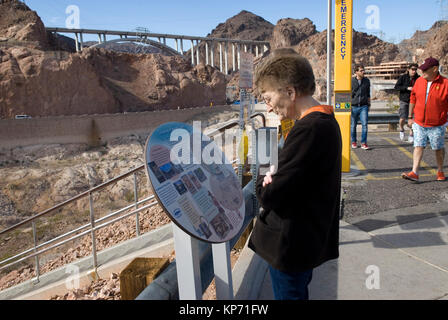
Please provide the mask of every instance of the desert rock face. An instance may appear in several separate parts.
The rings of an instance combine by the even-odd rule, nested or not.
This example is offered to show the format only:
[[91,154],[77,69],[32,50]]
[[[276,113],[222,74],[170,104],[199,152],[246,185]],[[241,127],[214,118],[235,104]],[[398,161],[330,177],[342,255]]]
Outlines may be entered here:
[[271,36],[274,26],[263,18],[243,9],[239,14],[238,14],[230,18],[224,23],[219,24],[207,37],[223,38],[227,38],[245,40],[267,41]]
[[404,40],[399,44],[400,54],[404,60],[410,61],[414,61],[421,63],[429,56],[439,59],[442,69],[445,74],[448,73],[448,21],[437,21],[429,30],[423,31],[416,31],[414,35],[409,39]]
[[[123,53],[94,48],[88,48],[79,53],[70,53],[70,45],[62,43],[59,38],[46,33],[44,26],[37,14],[21,2],[9,2],[0,5],[0,37],[4,40],[0,49],[0,118],[12,118],[18,114],[26,114],[34,117],[43,116],[73,115],[170,109],[225,104],[225,94],[226,80],[224,75],[209,66],[199,65],[194,67],[181,56],[165,56],[161,54],[139,54]],[[67,51],[54,51],[55,47],[67,47]]]
[[61,60],[43,51],[21,47],[15,47],[0,51],[1,60],[0,67],[0,118],[12,118],[16,114],[27,114],[33,116],[47,116],[96,113],[111,113],[118,109],[116,100],[103,84],[94,67],[81,55],[71,55],[65,60]]
[[431,28],[423,31],[417,30],[410,39],[405,39],[399,43],[400,54],[407,60],[411,61],[416,58],[422,55],[425,55],[425,51],[430,47],[434,46],[434,39],[444,35],[447,31],[448,21],[438,21],[433,24]]
[[[296,20],[292,19],[281,19],[277,24],[270,42],[271,48],[286,47],[290,47],[300,54],[308,59],[312,65],[316,81],[316,87],[315,98],[322,101],[326,98],[326,79],[327,47],[327,31],[317,32],[315,27],[309,19]],[[372,65],[392,61],[399,59],[399,51],[397,46],[393,44],[385,42],[375,36],[364,33],[353,31],[353,62],[368,65]],[[334,31],[332,31],[332,37],[334,37]],[[334,40],[332,44],[334,49]]]
[[48,52],[22,47],[0,49],[0,118],[12,118],[16,114],[27,114],[33,116],[73,115],[103,113],[113,113],[129,111],[144,111],[202,106],[225,103],[225,76],[215,69],[208,66],[200,65],[193,67],[180,56],[170,57],[157,54],[149,55],[137,55],[107,51],[103,49],[90,48],[75,54],[69,54],[65,59]]
[[24,3],[13,1],[0,5],[0,37],[8,40],[23,41],[27,41],[31,47],[42,49],[48,49],[48,39],[46,30],[41,20],[35,11],[31,11]]
[[270,40],[271,49],[274,49],[282,47],[289,47],[294,46],[298,44],[303,40],[317,33],[316,28],[312,21],[307,18],[303,19],[294,19],[288,18],[286,19],[280,19],[275,27],[274,26],[271,42]]
[[[238,14],[228,19],[223,23],[221,23],[206,36],[212,38],[221,38],[245,40],[264,41],[269,41],[273,31],[274,25],[262,18],[248,11],[243,10]],[[233,72],[232,47],[230,44],[227,48],[228,60],[228,66],[227,75]],[[219,52],[219,45],[216,44],[214,55],[214,63],[215,67],[219,68],[220,57]],[[205,43],[199,43],[200,57],[200,62],[205,62]],[[185,53],[185,56],[188,61],[191,61],[191,49]],[[251,48],[255,56],[255,48]],[[241,46],[241,51],[244,51],[244,46]],[[224,45],[221,50],[226,50]],[[211,50],[209,47],[209,54],[211,55]],[[237,52],[237,48],[235,46],[235,52]],[[224,63],[224,53],[223,55],[223,65]],[[211,60],[211,56],[209,58],[209,64]],[[250,50],[249,46],[246,50]],[[196,45],[194,50],[197,50]],[[261,47],[259,51],[261,54]],[[225,70],[222,72],[226,73]]]

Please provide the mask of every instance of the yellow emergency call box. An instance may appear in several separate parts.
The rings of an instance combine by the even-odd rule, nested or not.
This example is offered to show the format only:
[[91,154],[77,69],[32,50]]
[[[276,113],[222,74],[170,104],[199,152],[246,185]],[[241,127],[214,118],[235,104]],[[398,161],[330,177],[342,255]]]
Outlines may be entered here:
[[352,57],[352,53],[353,49],[352,45],[353,29],[353,0],[335,0],[335,47],[334,58],[335,62],[334,69],[335,117],[339,124],[341,130],[342,142],[342,172],[350,172],[350,163],[351,141],[350,127],[351,121],[351,99]]

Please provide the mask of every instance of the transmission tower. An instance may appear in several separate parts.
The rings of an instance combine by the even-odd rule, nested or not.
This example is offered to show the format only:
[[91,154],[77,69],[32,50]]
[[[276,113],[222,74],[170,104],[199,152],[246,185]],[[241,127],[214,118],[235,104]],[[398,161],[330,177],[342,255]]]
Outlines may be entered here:
[[147,36],[145,34],[149,33],[151,31],[147,28],[143,27],[138,27],[134,30],[136,30],[136,36],[138,39],[136,48],[134,53],[136,54],[141,53],[145,53],[146,49],[145,41],[147,38]]

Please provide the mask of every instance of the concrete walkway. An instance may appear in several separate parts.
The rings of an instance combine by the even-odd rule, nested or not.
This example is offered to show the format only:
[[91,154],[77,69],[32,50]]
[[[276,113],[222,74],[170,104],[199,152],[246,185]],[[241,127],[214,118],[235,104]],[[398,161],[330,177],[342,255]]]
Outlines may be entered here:
[[[315,269],[310,287],[310,299],[315,300],[405,300],[410,299],[435,300],[439,299],[448,300],[448,216],[440,216],[422,220],[378,229],[374,231],[366,232],[348,223],[341,221],[340,232],[340,255],[339,259],[328,262]],[[262,300],[272,300],[273,296],[267,265],[250,248],[245,247],[241,255],[240,265],[235,265],[234,274],[235,297],[239,299]],[[240,279],[242,274],[246,275],[243,283],[254,283],[261,278],[260,284],[251,291],[247,290]]]

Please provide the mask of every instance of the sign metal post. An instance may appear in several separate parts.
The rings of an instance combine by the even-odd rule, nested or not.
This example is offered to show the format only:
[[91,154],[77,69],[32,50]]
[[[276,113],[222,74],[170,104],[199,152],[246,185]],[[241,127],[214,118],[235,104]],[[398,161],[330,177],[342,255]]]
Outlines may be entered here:
[[200,269],[199,244],[199,240],[192,237],[179,228],[176,224],[173,224],[174,245],[176,254],[176,267],[179,286],[179,300],[202,300],[202,286]]

